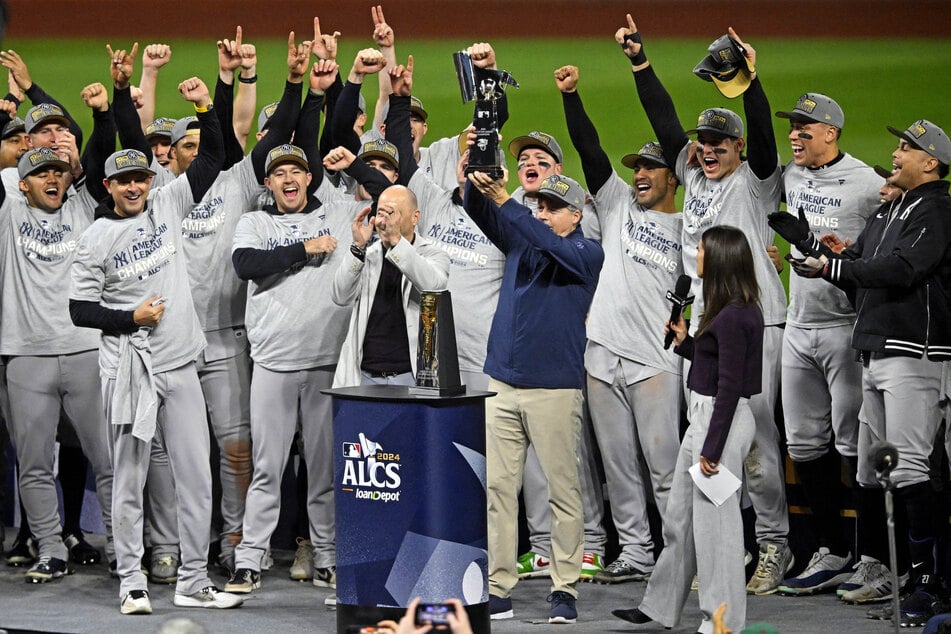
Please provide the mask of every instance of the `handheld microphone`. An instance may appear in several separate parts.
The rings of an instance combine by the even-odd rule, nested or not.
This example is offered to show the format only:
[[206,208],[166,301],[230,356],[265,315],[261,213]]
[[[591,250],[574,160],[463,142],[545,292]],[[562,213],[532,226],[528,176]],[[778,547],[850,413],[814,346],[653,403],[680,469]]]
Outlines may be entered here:
[[[695,297],[689,294],[691,279],[689,275],[683,274],[678,277],[674,291],[667,291],[666,295],[666,299],[672,303],[670,318],[670,323],[676,323],[679,319],[686,307],[693,303]],[[675,336],[673,329],[669,329],[665,337],[664,344],[664,350],[668,350]]]
[[876,471],[884,475],[888,474],[894,469],[898,462],[899,454],[897,448],[893,444],[886,441],[877,441],[870,446],[869,453],[871,457],[871,461]]

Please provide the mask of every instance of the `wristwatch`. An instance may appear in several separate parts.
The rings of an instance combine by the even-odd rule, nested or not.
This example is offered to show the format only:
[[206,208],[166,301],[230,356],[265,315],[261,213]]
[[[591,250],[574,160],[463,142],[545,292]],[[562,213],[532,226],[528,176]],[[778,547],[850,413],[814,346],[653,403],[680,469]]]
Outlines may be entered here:
[[350,250],[351,254],[362,262],[365,261],[366,253],[366,248],[360,246],[355,243],[350,244]]

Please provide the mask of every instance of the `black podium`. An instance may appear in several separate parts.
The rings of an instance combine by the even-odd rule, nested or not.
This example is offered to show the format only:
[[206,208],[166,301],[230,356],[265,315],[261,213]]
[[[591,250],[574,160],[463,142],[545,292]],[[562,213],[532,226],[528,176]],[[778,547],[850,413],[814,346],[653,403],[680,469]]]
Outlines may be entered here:
[[399,619],[412,599],[419,596],[423,602],[438,603],[457,597],[466,607],[474,632],[489,632],[485,448],[485,399],[493,393],[469,391],[456,397],[415,393],[416,389],[400,386],[364,386],[327,390],[333,397],[334,469],[337,563],[337,633],[344,634],[349,626],[374,624],[383,618]]

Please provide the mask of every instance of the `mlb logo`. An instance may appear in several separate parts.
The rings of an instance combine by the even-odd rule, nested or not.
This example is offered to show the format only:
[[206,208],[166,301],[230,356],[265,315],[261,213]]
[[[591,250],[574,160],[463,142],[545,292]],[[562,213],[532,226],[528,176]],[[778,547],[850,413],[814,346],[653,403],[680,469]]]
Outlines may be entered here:
[[348,458],[357,459],[361,458],[361,448],[359,443],[343,443],[343,454],[344,458]]

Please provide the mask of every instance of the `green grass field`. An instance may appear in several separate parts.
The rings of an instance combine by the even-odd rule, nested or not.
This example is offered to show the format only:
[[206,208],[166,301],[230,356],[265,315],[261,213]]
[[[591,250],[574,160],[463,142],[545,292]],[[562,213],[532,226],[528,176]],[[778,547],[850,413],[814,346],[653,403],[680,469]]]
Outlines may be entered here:
[[[836,99],[847,115],[841,144],[843,149],[868,163],[887,165],[898,140],[886,131],[885,125],[903,128],[918,118],[926,118],[951,131],[951,82],[946,81],[947,63],[951,58],[951,40],[804,40],[772,39],[751,42],[758,52],[758,71],[774,111],[792,109],[802,92],[821,92]],[[511,72],[522,87],[509,93],[511,118],[502,132],[508,139],[537,128],[556,135],[566,152],[565,173],[582,180],[580,164],[570,145],[553,70],[568,63],[580,67],[579,91],[605,149],[624,178],[631,172],[620,165],[620,158],[653,137],[635,93],[629,65],[612,39],[578,39],[574,40],[495,40],[499,66]],[[96,81],[110,85],[105,41],[7,40],[3,46],[17,50],[29,65],[33,78],[70,108],[85,129],[91,129],[91,118],[78,96],[84,85]],[[428,139],[454,135],[471,120],[472,104],[462,105],[450,54],[471,44],[466,41],[397,41],[397,54],[402,62],[411,53],[415,60],[414,90],[430,113]],[[702,109],[715,106],[732,108],[742,114],[742,99],[724,99],[712,84],[699,80],[690,71],[705,53],[708,40],[647,40],[645,49],[674,100],[684,127],[689,129]],[[191,112],[175,91],[178,81],[198,74],[212,87],[217,71],[215,42],[172,41],[173,57],[160,76],[157,115],[177,117]],[[255,41],[258,53],[258,107],[279,98],[285,76],[286,40]],[[790,157],[787,120],[775,118],[774,123],[780,156],[785,163]],[[342,39],[338,58],[345,76],[359,47],[371,45]],[[377,82],[371,77],[363,91],[371,108],[376,99]],[[131,41],[110,41],[114,48],[131,47]]]

